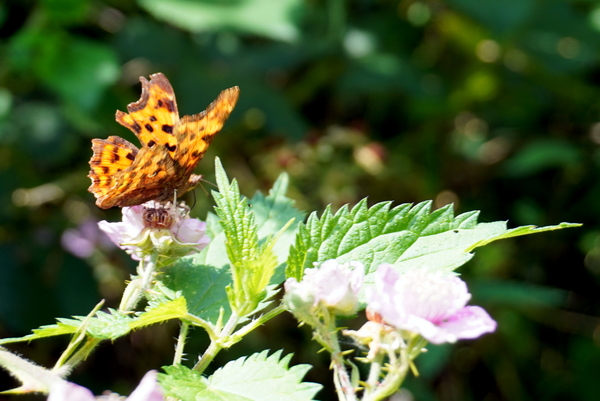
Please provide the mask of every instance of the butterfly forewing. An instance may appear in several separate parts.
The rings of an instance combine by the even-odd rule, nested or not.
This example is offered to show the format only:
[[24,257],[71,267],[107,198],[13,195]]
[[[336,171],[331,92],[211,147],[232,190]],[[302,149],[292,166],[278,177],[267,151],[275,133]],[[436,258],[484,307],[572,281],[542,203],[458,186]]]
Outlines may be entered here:
[[144,146],[152,147],[157,144],[165,145],[169,149],[175,150],[176,140],[173,134],[174,127],[179,119],[177,105],[173,89],[167,78],[161,73],[150,75],[150,81],[143,77],[139,77],[142,84],[142,93],[140,98],[137,102],[131,103],[127,106],[128,114],[121,111],[116,111],[116,120],[122,125],[130,129],[139,139]]
[[191,116],[184,116],[176,126],[175,135],[179,144],[174,157],[177,162],[185,169],[186,174],[191,174],[199,162],[202,158],[215,135],[219,132],[235,106],[239,96],[239,87],[236,86],[225,90],[220,93],[216,100],[211,103],[205,111]]

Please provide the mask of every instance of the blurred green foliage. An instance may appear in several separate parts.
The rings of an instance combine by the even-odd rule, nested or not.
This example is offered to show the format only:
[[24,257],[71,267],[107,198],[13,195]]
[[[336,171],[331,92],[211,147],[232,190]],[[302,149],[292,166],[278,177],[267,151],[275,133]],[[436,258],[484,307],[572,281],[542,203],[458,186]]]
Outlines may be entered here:
[[[454,201],[458,212],[481,209],[483,221],[510,219],[510,225],[583,222],[583,228],[504,241],[484,248],[460,271],[472,288],[474,303],[484,305],[499,322],[499,332],[476,341],[435,348],[418,360],[422,375],[408,384],[416,400],[595,400],[600,390],[600,328],[598,319],[600,304],[600,179],[600,3],[590,0],[222,0],[38,0],[6,0],[0,4],[0,336],[18,336],[61,315],[86,314],[101,297],[114,307],[133,263],[90,233],[86,238],[93,251],[78,259],[60,245],[65,230],[82,236],[86,222],[119,218],[119,210],[99,211],[86,189],[91,138],[118,135],[137,143],[133,135],[114,121],[114,112],[139,98],[138,77],[161,71],[172,81],[182,114],[198,113],[225,87],[240,85],[241,101],[198,168],[212,182],[212,158],[219,154],[229,175],[238,179],[245,195],[269,187],[282,170],[288,171],[293,181],[291,195],[304,210],[322,210],[329,202],[336,207],[369,196],[370,202],[393,200],[399,203],[433,199],[437,207]],[[131,338],[106,346],[71,378],[99,392],[107,387],[127,394],[146,370],[170,363],[173,328],[168,325],[134,334]],[[307,378],[332,388],[327,364],[306,330],[298,330],[290,316],[284,316],[222,357],[229,358],[267,348],[296,352],[293,362],[315,363]],[[17,350],[39,363],[50,367],[64,343],[45,342]],[[214,202],[197,188],[195,213],[202,217]],[[2,390],[15,384],[2,376]],[[321,399],[333,399],[333,389],[322,393]]]

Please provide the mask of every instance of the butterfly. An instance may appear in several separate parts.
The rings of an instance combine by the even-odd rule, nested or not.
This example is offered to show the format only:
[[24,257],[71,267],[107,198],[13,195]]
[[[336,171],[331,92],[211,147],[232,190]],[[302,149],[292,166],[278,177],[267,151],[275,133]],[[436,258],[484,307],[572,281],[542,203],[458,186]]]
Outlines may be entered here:
[[180,118],[172,86],[163,73],[157,73],[150,76],[149,82],[145,77],[140,77],[142,92],[139,100],[127,106],[128,113],[116,111],[116,121],[131,130],[138,138],[142,145],[140,149],[128,141],[118,136],[110,136],[106,139],[92,139],[93,154],[89,162],[91,170],[88,176],[93,182],[88,189],[96,198],[96,205],[104,209],[116,206],[121,207],[138,205],[151,200],[162,202],[170,200],[195,187],[202,177],[193,173],[216,134],[219,132],[235,106],[239,96],[239,88],[236,86],[222,91],[216,99],[201,113]]

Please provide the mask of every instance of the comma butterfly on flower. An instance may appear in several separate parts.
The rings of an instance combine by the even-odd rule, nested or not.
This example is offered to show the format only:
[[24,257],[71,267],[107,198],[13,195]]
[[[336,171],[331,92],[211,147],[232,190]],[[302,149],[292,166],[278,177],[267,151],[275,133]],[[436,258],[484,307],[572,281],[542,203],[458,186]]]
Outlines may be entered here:
[[93,156],[90,161],[91,170],[88,176],[93,181],[88,190],[96,196],[96,205],[104,209],[116,206],[120,207],[137,205],[153,200],[161,202],[172,200],[175,192],[178,196],[195,187],[202,177],[192,173],[214,137],[220,130],[233,109],[239,96],[239,90],[237,86],[224,90],[203,112],[190,116],[185,116],[180,119],[172,86],[162,73],[150,75],[150,81],[141,76],[142,90],[141,99],[127,106],[128,113],[116,111],[116,120],[135,134],[143,145],[140,149],[119,136],[111,136],[106,139],[92,139]]

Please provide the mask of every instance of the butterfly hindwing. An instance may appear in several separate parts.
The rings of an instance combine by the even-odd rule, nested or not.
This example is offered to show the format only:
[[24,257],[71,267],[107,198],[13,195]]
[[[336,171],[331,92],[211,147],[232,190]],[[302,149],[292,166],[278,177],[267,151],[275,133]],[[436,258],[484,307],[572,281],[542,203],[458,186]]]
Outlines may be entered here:
[[105,209],[115,206],[132,206],[144,203],[149,200],[170,197],[177,185],[173,179],[176,175],[176,169],[173,161],[168,155],[168,151],[163,145],[157,145],[153,148],[145,147],[140,149],[133,163],[126,169],[115,173],[111,176],[112,185],[107,193],[97,199],[96,204],[100,207]]
[[92,139],[92,145],[93,155],[89,163],[91,168],[89,176],[92,180],[92,184],[88,189],[97,197],[102,197],[111,192],[115,184],[114,177],[120,172],[130,167],[133,163],[139,150],[136,146],[122,138],[117,136],[110,136],[106,140],[98,139]]

